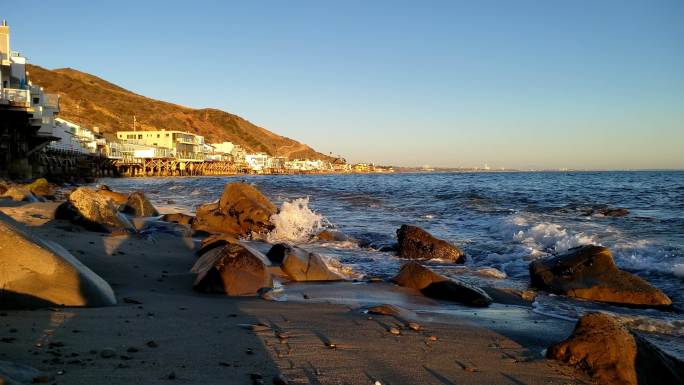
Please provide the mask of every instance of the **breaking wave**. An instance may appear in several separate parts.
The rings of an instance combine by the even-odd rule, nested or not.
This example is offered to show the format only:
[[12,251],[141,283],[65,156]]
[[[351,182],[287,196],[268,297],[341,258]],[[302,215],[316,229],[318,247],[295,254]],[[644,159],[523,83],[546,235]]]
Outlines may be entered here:
[[510,236],[512,240],[525,246],[528,250],[531,256],[538,256],[545,255],[549,253],[560,253],[577,246],[588,244],[598,244],[597,239],[593,236],[585,234],[581,232],[575,233],[571,233],[565,228],[558,224],[547,222],[543,222],[534,224],[530,224],[527,219],[520,216],[515,216],[506,220],[503,225],[498,228],[504,237]]
[[275,227],[267,236],[267,241],[272,243],[281,242],[299,243],[309,241],[312,237],[325,228],[327,222],[323,216],[315,212],[308,207],[309,201],[308,197],[283,202],[279,212],[269,218]]

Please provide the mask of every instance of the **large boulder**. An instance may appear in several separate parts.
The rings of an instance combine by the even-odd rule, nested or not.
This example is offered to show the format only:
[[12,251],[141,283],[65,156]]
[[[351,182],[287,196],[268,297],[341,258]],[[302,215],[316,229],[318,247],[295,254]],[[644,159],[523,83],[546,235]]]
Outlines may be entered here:
[[465,255],[459,248],[443,240],[434,237],[424,230],[416,226],[408,225],[403,225],[397,230],[398,246],[398,256],[402,258],[411,259],[444,259],[453,261],[459,263],[465,263]]
[[92,231],[109,232],[128,231],[135,232],[135,228],[127,218],[119,212],[117,207],[113,201],[109,198],[96,192],[80,186],[69,195],[68,200],[58,207],[55,214],[55,219],[67,219]]
[[25,308],[52,306],[85,306],[89,307],[115,305],[116,301],[113,291],[109,284],[84,265],[60,245],[34,237],[15,226],[7,216],[0,214],[0,307]]
[[489,295],[479,288],[461,281],[445,277],[438,274],[416,262],[412,261],[403,265],[397,275],[390,280],[395,283],[401,286],[418,290],[425,295],[432,298],[459,302],[470,306],[483,307],[488,306],[493,302]]
[[121,207],[121,211],[129,215],[137,217],[147,217],[158,216],[159,214],[155,207],[152,205],[142,192],[132,192],[128,197],[125,203]]
[[213,203],[201,206],[197,211],[195,220],[192,225],[193,229],[214,233],[229,233],[241,236],[249,236],[253,234],[265,233],[273,229],[273,225],[270,220],[271,216],[277,213],[277,208],[254,187],[246,183],[236,183],[227,184],[218,203]]
[[533,261],[529,266],[532,286],[557,294],[565,295],[590,300],[627,305],[647,307],[670,307],[673,303],[668,296],[642,279],[634,275],[618,269],[608,248],[599,246],[587,245],[571,249],[566,253],[546,259]]
[[264,290],[272,289],[273,285],[272,277],[265,262],[259,257],[238,243],[229,243],[224,246],[212,249],[200,257],[192,269],[197,275],[193,288],[198,291],[208,293],[217,293],[235,296],[257,295]]
[[601,313],[591,313],[581,317],[578,321],[572,334],[568,339],[552,346],[547,349],[547,358],[558,360],[574,365],[585,370],[602,384],[612,384],[637,385],[637,378],[635,364],[637,353],[637,346],[634,338],[614,317]]
[[290,278],[294,281],[329,281],[342,280],[343,278],[330,270],[320,256],[297,247],[284,244],[276,244],[271,249],[266,256],[273,262],[282,261],[281,270]]

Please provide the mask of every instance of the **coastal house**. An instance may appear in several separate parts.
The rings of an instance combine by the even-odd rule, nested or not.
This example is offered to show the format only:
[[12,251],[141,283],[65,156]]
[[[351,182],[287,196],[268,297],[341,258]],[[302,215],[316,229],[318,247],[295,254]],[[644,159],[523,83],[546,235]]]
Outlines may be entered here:
[[245,161],[250,168],[255,171],[259,172],[264,170],[268,168],[270,155],[261,152],[253,154],[245,154]]
[[77,124],[60,118],[56,118],[51,130],[55,139],[48,144],[47,148],[53,150],[58,150],[83,154],[94,154],[98,153],[98,148],[101,148],[103,144],[103,139],[97,137],[96,133],[92,130],[83,127]]
[[[158,131],[117,131],[117,139],[120,144],[134,146],[130,148],[134,154],[139,154],[141,158],[147,158],[156,157],[156,155],[167,154],[179,160],[186,161],[201,161],[205,159],[206,152],[204,140],[203,136],[180,131],[173,131],[162,130]],[[151,149],[160,149],[154,151]]]

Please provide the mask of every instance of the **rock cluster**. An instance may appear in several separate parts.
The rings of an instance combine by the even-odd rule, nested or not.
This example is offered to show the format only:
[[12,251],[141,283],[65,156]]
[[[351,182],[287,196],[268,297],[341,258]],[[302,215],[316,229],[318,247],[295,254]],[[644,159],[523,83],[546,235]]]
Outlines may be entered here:
[[0,183],[0,198],[10,199],[14,201],[35,202],[55,199],[54,185],[50,184],[45,178],[38,178],[31,183],[25,184]]
[[632,274],[618,269],[614,261],[610,250],[600,246],[588,245],[570,249],[566,253],[545,259],[533,261],[529,267],[532,286],[557,294],[565,295],[590,300],[626,305],[649,307],[670,307],[673,303],[668,296],[642,279]]

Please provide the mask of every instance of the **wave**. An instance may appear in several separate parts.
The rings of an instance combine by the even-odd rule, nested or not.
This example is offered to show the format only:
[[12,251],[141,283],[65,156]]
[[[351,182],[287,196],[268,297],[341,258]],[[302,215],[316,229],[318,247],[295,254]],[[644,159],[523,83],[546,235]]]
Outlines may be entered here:
[[531,256],[539,256],[551,253],[560,253],[577,246],[588,244],[598,244],[597,239],[593,236],[582,233],[571,233],[565,228],[558,224],[549,222],[542,222],[535,224],[530,224],[527,219],[521,216],[515,216],[506,220],[502,224],[493,228],[498,231],[505,237],[509,237],[514,241],[525,246],[528,250]]
[[306,242],[319,232],[326,228],[327,222],[323,216],[316,213],[308,207],[309,201],[309,197],[305,198],[299,198],[289,202],[283,202],[279,212],[269,218],[275,227],[267,236],[267,241],[271,243],[284,242],[297,243]]

